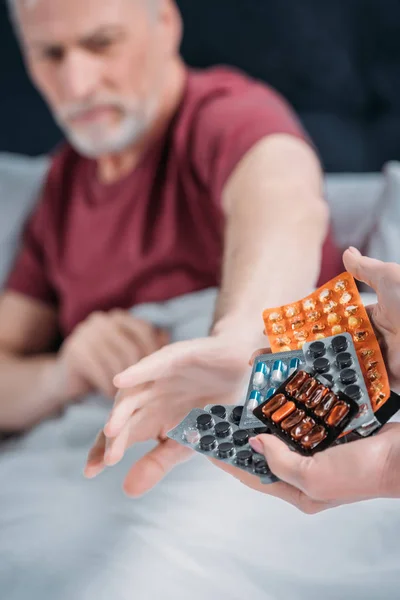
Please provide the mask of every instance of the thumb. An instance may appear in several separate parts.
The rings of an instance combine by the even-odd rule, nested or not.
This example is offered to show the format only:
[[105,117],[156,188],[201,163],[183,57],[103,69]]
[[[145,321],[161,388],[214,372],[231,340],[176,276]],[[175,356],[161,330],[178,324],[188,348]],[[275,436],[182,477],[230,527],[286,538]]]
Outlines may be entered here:
[[282,441],[275,436],[270,434],[264,434],[250,439],[249,442],[252,448],[257,452],[264,455],[271,470],[279,479],[299,488],[300,478],[305,461],[310,460],[306,457],[304,457],[293,451]]
[[356,248],[351,247],[343,254],[343,260],[346,270],[357,280],[366,284],[373,289],[377,291],[379,281],[382,276],[382,269],[384,265],[382,261],[363,256]]

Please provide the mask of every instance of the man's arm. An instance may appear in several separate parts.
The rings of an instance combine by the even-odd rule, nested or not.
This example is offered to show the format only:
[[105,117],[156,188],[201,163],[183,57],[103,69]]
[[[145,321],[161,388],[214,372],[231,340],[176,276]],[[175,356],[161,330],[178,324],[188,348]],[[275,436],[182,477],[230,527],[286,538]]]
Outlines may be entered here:
[[47,353],[54,345],[57,334],[57,319],[55,310],[37,301],[13,292],[6,292],[0,298],[0,431],[15,431],[25,429],[53,413],[61,404],[60,390],[55,387],[53,379],[55,356]]
[[221,333],[227,329],[236,331],[237,335],[256,344],[259,339],[262,328],[261,314],[264,308],[288,303],[308,294],[317,281],[320,267],[322,245],[327,233],[328,209],[322,197],[322,176],[318,159],[308,144],[301,140],[287,135],[279,134],[262,139],[248,152],[235,169],[224,188],[223,203],[227,219],[222,285],[218,301],[213,332]]

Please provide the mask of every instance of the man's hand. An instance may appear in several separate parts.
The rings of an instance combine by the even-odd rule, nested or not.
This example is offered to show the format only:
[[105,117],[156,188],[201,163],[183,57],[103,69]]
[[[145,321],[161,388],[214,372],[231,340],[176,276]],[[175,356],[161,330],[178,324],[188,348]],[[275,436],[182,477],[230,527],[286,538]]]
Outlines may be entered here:
[[290,450],[286,444],[272,435],[262,435],[250,440],[252,447],[258,452],[264,455],[273,473],[282,480],[278,483],[269,485],[261,484],[258,478],[233,467],[227,466],[220,461],[212,461],[216,466],[229,473],[249,487],[263,493],[277,497],[295,506],[305,513],[312,514],[340,505],[376,498],[400,498],[400,424],[388,424],[376,436],[337,446],[310,457],[304,457]]
[[159,441],[158,446],[132,467],[125,481],[125,490],[129,495],[138,496],[152,488],[178,463],[190,457],[191,451],[166,438],[166,433],[186,416],[192,408],[204,406],[209,403],[233,403],[241,391],[244,378],[248,370],[247,358],[249,351],[233,337],[221,334],[212,337],[173,344],[148,357],[115,378],[114,383],[120,389],[108,422],[98,437],[89,455],[85,473],[89,477],[94,477],[106,466],[114,465],[121,460],[127,448],[136,443],[152,439]]
[[391,387],[395,390],[400,390],[400,265],[393,263],[388,263],[362,256],[356,248],[351,248],[344,253],[344,263],[346,268],[356,279],[369,285],[377,294],[378,302],[367,309],[377,335],[385,360],[389,375]]
[[156,329],[150,324],[135,318],[129,312],[121,310],[114,310],[108,313],[102,312],[93,313],[87,320],[80,324],[66,340],[61,349],[54,368],[55,377],[70,398],[76,398],[90,391],[98,391],[111,398],[115,395],[115,388],[113,384],[113,379],[116,374],[148,355],[156,351],[167,342],[166,334]]

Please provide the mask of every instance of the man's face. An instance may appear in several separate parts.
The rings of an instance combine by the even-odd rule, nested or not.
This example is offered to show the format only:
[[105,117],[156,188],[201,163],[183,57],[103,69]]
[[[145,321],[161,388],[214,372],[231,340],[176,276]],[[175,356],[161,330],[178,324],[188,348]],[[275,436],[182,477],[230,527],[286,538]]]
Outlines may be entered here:
[[174,35],[170,24],[154,6],[158,4],[153,0],[16,0],[18,17],[27,64],[32,78],[50,106],[55,118],[73,145],[83,154],[92,157],[118,152],[137,141],[154,120],[172,51],[176,52],[173,41]]

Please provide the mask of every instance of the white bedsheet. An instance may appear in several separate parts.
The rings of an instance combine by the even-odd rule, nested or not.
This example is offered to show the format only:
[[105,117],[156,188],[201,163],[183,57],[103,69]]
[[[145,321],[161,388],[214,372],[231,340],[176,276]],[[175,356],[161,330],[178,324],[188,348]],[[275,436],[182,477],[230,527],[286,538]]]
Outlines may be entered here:
[[[121,464],[90,482],[81,476],[87,450],[108,413],[109,403],[93,396],[82,404],[71,406],[62,417],[45,422],[23,438],[3,444],[0,449],[0,600],[7,600],[242,600],[338,600],[397,600],[400,596],[400,504],[396,501],[382,500],[345,507],[310,517],[275,499],[255,493],[215,468],[200,456],[178,467],[156,488],[141,500],[130,500],[123,495],[121,484],[129,465],[150,446],[144,445],[132,449]],[[188,323],[195,323],[199,334],[208,323],[200,315],[192,298],[185,304],[187,311],[178,311],[186,324],[175,330],[177,338],[194,334]],[[207,302],[211,313],[214,292],[206,292],[198,298],[203,312]],[[160,321],[163,317],[156,307],[150,307],[148,314]],[[170,306],[169,320],[175,320],[177,304]]]

